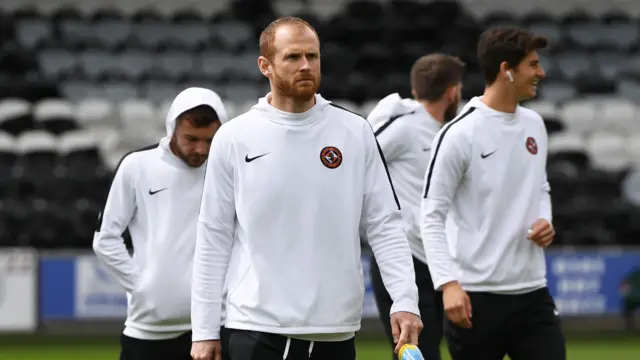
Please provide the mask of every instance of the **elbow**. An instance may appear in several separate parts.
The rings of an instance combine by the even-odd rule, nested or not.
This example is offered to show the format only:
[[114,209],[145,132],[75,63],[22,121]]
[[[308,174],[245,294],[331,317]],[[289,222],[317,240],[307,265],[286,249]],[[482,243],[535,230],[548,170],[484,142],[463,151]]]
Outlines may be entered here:
[[95,232],[94,235],[92,244],[92,248],[94,252],[97,256],[99,256],[103,254],[105,250],[104,247],[104,234],[99,232]]

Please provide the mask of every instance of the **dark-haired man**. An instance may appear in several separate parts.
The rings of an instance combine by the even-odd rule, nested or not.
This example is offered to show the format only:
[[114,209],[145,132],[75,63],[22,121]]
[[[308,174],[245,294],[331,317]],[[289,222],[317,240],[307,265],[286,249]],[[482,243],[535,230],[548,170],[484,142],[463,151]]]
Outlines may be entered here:
[[513,360],[565,360],[565,342],[555,304],[546,286],[546,268],[544,250],[553,240],[554,234],[548,183],[546,178],[547,134],[542,118],[535,112],[518,104],[536,95],[538,83],[545,75],[538,58],[537,50],[546,47],[548,41],[521,28],[489,29],[481,35],[478,46],[479,63],[486,86],[484,96],[473,98],[462,110],[459,116],[444,127],[434,139],[430,163],[425,177],[421,221],[421,227],[427,260],[435,288],[443,290],[443,301],[448,320],[444,329],[453,360],[502,360],[506,354]]
[[[220,98],[214,91],[200,88],[188,88],[177,95],[166,117],[167,136],[157,144],[125,155],[118,165],[105,206],[94,234],[93,247],[98,258],[126,291],[128,300],[127,318],[121,340],[121,360],[189,360],[191,347],[190,294],[197,221],[203,186],[205,166],[211,142],[221,123],[227,120],[227,114]],[[128,229],[131,236],[134,250],[133,256],[129,255],[121,235]]]
[[[443,124],[453,119],[457,113],[461,95],[462,79],[465,66],[458,58],[442,54],[430,54],[417,59],[411,69],[411,91],[414,99],[401,99],[397,93],[388,96],[381,100],[368,116],[386,160],[402,209],[405,228],[412,254],[419,294],[419,306],[424,328],[419,337],[419,347],[426,360],[440,360],[440,345],[442,336],[443,312],[441,293],[435,291],[426,261],[423,242],[421,238],[419,221],[422,186],[431,151],[431,143]],[[371,280],[379,313],[389,341],[393,341],[389,317],[392,301],[384,286],[375,257],[371,257]]]

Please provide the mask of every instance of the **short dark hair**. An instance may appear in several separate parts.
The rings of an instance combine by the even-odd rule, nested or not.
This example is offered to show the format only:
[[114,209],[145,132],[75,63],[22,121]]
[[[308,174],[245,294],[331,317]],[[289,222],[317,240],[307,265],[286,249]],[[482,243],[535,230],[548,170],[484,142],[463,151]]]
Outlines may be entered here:
[[207,105],[200,105],[185,111],[179,115],[176,122],[176,127],[181,121],[185,120],[189,121],[193,126],[198,128],[202,127],[206,127],[210,125],[214,122],[220,120],[217,113],[211,106]]
[[415,93],[415,97],[420,100],[433,101],[439,100],[450,87],[456,85],[461,82],[465,67],[465,63],[456,57],[438,53],[420,57],[413,65],[411,71],[411,86]]
[[548,41],[546,38],[536,35],[526,29],[518,28],[494,28],[484,31],[481,35],[478,42],[477,54],[480,68],[486,85],[490,85],[494,83],[500,71],[500,66],[502,62],[507,62],[510,68],[514,68],[528,55],[535,50],[546,48]]
[[277,19],[270,23],[262,32],[259,39],[260,55],[270,60],[272,60],[275,53],[274,43],[276,31],[280,26],[287,25],[291,25],[303,27],[307,27],[313,31],[319,39],[316,29],[306,21],[298,17],[290,16],[286,16]]

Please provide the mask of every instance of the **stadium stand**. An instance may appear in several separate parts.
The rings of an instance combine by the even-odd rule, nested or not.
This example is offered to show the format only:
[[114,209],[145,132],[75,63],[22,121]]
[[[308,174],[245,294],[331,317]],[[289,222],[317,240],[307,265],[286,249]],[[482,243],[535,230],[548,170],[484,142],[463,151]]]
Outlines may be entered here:
[[377,0],[309,0],[305,1],[225,0],[162,1],[128,0],[111,1],[3,0],[0,18],[0,161],[3,171],[0,175],[0,245],[34,245],[38,247],[90,247],[91,228],[109,185],[110,175],[123,153],[157,141],[164,134],[163,121],[170,101],[182,88],[198,85],[216,90],[225,100],[232,116],[247,110],[269,87],[256,67],[257,39],[262,28],[277,15],[300,15],[316,27],[322,39],[323,70],[322,95],[365,116],[380,98],[394,91],[409,97],[408,71],[414,59],[428,52],[439,51],[459,56],[468,66],[463,96],[467,99],[482,92],[483,83],[477,72],[475,45],[480,31],[489,26],[511,25],[524,26],[551,39],[550,49],[541,55],[548,77],[540,86],[538,98],[526,104],[542,114],[551,137],[548,169],[558,233],[557,244],[572,245],[638,244],[640,225],[640,115],[637,103],[640,98],[640,2],[631,0],[510,1],[486,0],[445,1]]

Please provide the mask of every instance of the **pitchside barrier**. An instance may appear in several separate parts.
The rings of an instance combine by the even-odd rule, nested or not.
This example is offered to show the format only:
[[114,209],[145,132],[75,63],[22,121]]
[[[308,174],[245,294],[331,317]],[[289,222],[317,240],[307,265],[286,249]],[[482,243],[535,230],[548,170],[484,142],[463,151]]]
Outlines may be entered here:
[[[120,329],[126,314],[126,294],[98,262],[93,253],[43,252],[27,248],[0,248],[0,332],[19,333],[29,333],[51,328],[52,323],[78,324],[80,329],[91,323],[113,323],[112,329]],[[640,249],[602,249],[598,250],[551,250],[547,252],[548,275],[548,285],[557,305],[559,313],[568,320],[574,317],[595,319],[602,318],[621,318],[624,291],[629,289],[621,286],[626,276],[640,268]],[[377,311],[369,280],[369,254],[363,254],[362,260],[366,289],[363,311],[363,331],[370,324],[376,324]]]

